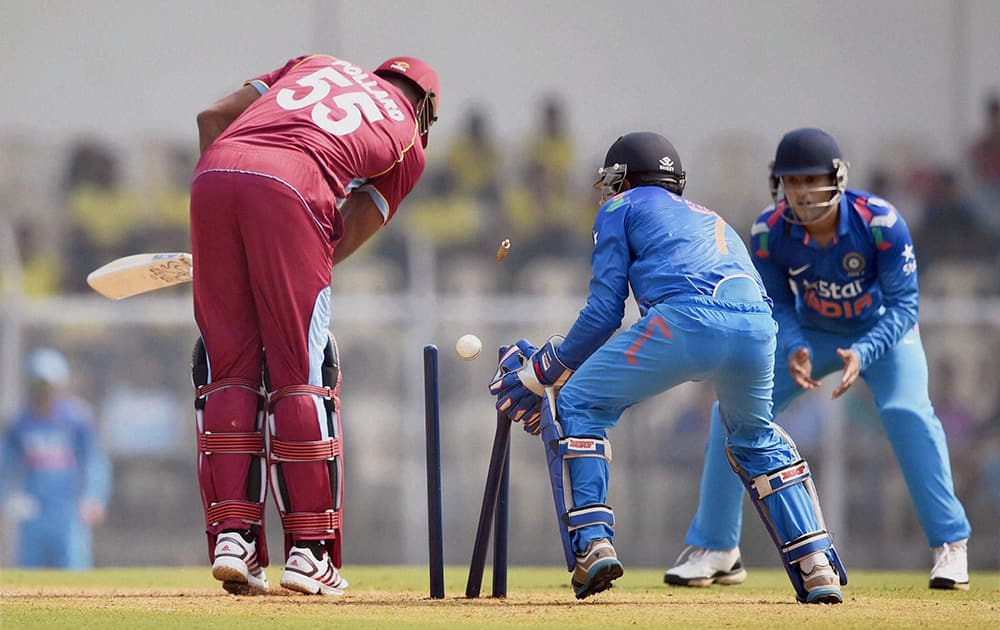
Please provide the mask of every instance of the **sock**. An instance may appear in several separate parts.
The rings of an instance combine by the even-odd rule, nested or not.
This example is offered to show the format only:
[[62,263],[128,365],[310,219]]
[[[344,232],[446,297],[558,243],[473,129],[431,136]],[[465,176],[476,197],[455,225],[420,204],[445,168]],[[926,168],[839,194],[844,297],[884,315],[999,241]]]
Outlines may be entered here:
[[325,541],[321,540],[300,540],[293,543],[298,547],[302,547],[310,549],[316,560],[322,560],[325,549]]

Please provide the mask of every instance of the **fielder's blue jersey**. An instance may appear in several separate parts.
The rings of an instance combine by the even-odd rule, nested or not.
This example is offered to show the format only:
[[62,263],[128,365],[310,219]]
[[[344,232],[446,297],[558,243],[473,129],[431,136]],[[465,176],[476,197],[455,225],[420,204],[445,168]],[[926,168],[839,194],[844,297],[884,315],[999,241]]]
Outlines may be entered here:
[[55,400],[51,412],[47,417],[40,417],[30,409],[18,413],[4,435],[2,446],[2,477],[0,481],[0,495],[20,491],[36,499],[41,510],[39,518],[71,519],[75,523],[78,501],[86,496],[106,505],[110,492],[110,465],[94,434],[91,412],[83,401],[69,396]]
[[559,349],[559,357],[568,367],[576,369],[621,326],[630,285],[642,316],[653,306],[668,301],[678,302],[693,296],[711,297],[717,284],[725,277],[743,275],[751,277],[764,295],[764,286],[739,235],[714,211],[656,186],[641,186],[619,194],[603,204],[596,215],[593,229],[594,247],[591,259],[593,273],[588,300]]
[[852,336],[864,333],[851,347],[859,355],[862,371],[896,344],[917,322],[919,300],[915,257],[911,237],[904,220],[890,203],[867,192],[849,189],[841,196],[836,238],[824,248],[819,247],[804,228],[784,220],[785,199],[765,210],[753,225],[751,232],[751,248],[757,268],[774,303],[773,314],[779,325],[777,357],[786,357],[798,347],[809,347],[801,332],[801,326]]

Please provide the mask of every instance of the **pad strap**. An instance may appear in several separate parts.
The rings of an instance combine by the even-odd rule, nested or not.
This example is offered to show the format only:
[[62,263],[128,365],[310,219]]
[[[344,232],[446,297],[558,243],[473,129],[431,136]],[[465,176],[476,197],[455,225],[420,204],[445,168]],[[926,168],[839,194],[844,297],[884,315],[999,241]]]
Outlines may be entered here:
[[201,399],[216,391],[230,387],[238,387],[250,390],[255,393],[260,393],[261,388],[259,384],[251,380],[235,377],[230,378],[224,378],[205,385],[196,387],[196,398]]
[[612,460],[612,455],[611,444],[609,440],[596,438],[568,436],[559,440],[557,452],[564,459],[569,459],[587,457],[593,457],[602,458],[610,463]]
[[342,518],[339,510],[328,510],[324,512],[310,513],[303,512],[283,514],[281,520],[286,534],[299,534],[334,533],[340,531],[342,523]]
[[819,551],[825,551],[833,546],[828,533],[824,530],[820,530],[806,534],[786,544],[782,547],[781,552],[785,559],[789,563],[796,563],[808,556]]
[[570,509],[563,517],[568,533],[584,527],[592,525],[605,525],[613,530],[615,523],[613,509],[609,506],[605,504],[590,504]]
[[774,493],[785,489],[795,484],[803,482],[811,478],[811,472],[808,464],[804,459],[799,459],[788,466],[771,473],[756,476],[750,482],[749,487],[756,495],[756,499],[761,500]]
[[261,432],[243,433],[218,433],[206,432],[198,435],[197,443],[198,450],[206,455],[217,453],[248,454],[259,456],[265,456],[264,438]]
[[286,397],[296,395],[316,395],[331,401],[334,397],[334,390],[329,387],[324,387],[305,384],[291,385],[279,388],[271,393],[269,397],[269,405],[272,409],[278,401]]
[[206,524],[210,527],[215,525],[228,518],[239,519],[250,524],[260,525],[263,523],[264,507],[263,503],[257,503],[244,501],[228,500],[211,504],[206,509]]
[[313,441],[287,441],[272,437],[270,442],[271,446],[271,459],[275,461],[321,461],[330,460],[342,455],[342,445],[340,437]]

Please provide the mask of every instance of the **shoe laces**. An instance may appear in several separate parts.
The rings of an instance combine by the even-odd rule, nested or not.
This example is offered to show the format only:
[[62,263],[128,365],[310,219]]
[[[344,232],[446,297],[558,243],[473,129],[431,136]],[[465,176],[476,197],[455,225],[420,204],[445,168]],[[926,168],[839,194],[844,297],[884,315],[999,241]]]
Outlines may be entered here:
[[934,571],[950,564],[957,559],[958,554],[967,547],[964,540],[951,543],[946,543],[934,549],[935,555]]
[[705,548],[698,547],[688,544],[675,561],[675,565],[680,565],[687,561],[697,559],[707,554],[709,550]]

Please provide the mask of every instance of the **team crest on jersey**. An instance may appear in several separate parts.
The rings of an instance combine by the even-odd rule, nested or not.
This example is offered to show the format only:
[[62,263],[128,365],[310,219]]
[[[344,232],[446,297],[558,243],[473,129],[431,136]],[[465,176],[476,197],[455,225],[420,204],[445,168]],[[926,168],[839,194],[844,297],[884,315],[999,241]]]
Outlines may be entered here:
[[863,273],[866,264],[864,256],[856,252],[850,252],[843,258],[843,269],[851,276],[858,276]]

